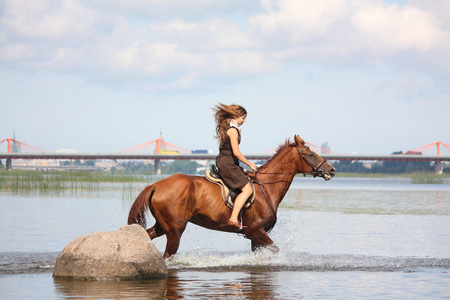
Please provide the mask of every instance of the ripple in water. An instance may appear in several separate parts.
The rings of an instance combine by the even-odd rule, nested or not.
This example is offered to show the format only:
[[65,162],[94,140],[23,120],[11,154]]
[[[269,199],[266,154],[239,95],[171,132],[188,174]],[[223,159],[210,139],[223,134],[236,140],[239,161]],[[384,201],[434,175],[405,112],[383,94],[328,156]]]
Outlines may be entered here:
[[20,252],[4,252],[0,254],[0,275],[28,274],[33,273],[41,273],[52,272],[56,261],[56,259],[59,253],[51,252],[36,253]]

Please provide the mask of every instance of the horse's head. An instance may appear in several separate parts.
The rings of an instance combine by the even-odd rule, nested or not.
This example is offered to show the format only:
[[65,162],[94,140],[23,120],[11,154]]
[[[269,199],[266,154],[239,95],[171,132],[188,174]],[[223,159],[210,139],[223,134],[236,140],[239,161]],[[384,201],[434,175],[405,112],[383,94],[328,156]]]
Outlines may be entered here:
[[299,159],[297,164],[297,168],[300,173],[313,175],[315,177],[322,177],[327,181],[333,178],[335,174],[336,169],[326,160],[321,157],[316,153],[312,151],[309,147],[305,145],[305,141],[297,135],[295,135],[295,147],[299,155]]

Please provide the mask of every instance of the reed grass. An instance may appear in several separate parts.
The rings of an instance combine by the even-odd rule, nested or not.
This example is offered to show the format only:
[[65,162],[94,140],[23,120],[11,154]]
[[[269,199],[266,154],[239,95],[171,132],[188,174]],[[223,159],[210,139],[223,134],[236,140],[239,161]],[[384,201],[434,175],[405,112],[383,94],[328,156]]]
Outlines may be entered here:
[[337,172],[336,178],[406,178],[410,179],[410,182],[414,184],[443,184],[445,179],[450,179],[450,173],[438,174],[430,172],[420,172],[401,174],[374,173],[341,173]]
[[0,170],[0,190],[17,191],[65,191],[69,190],[73,191],[78,190],[99,190],[102,183],[131,183],[135,182],[152,183],[161,178],[156,176],[146,175],[120,174],[113,174],[105,172],[62,171],[49,171],[43,172],[35,171],[13,170],[8,171]]
[[[0,170],[0,190],[15,191],[34,191],[43,192],[54,191],[58,192],[69,191],[97,191],[108,187],[101,183],[122,183],[121,187],[125,194],[134,194],[132,183],[141,183],[150,184],[165,177],[164,176],[150,175],[141,175],[122,173],[97,172],[77,171],[50,171],[14,170]],[[360,178],[410,178],[412,184],[444,184],[444,178],[450,178],[450,174],[421,173],[403,174],[390,174],[368,173],[363,174],[353,173],[339,173],[335,177]]]
[[444,177],[448,177],[442,174],[439,174],[427,172],[418,172],[416,173],[408,174],[408,176],[413,184],[443,184],[444,182]]

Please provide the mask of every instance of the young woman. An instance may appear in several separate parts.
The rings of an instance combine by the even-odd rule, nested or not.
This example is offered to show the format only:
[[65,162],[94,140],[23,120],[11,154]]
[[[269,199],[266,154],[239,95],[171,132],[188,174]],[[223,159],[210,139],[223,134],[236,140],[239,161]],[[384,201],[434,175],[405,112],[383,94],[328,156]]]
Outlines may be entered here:
[[238,220],[238,216],[246,201],[251,196],[252,190],[248,176],[245,175],[243,170],[239,165],[239,161],[249,166],[253,171],[257,171],[256,165],[245,158],[238,148],[241,140],[241,125],[246,121],[247,112],[244,107],[235,104],[227,105],[220,103],[214,107],[215,114],[214,115],[216,123],[216,137],[219,141],[219,154],[216,159],[216,164],[219,170],[221,176],[224,182],[229,188],[241,190],[235,201],[233,210],[227,224],[239,228],[246,228]]

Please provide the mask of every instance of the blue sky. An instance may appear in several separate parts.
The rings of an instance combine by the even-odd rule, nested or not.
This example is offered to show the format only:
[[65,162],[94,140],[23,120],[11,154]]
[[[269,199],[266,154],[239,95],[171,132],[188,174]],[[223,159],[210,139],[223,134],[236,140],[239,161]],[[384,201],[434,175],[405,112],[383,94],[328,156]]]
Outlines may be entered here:
[[[329,1],[283,0],[239,1],[235,0],[147,1],[92,0],[88,1],[60,0],[0,0],[0,140],[15,135],[18,140],[51,151],[60,148],[75,149],[84,153],[112,153],[158,138],[161,129],[166,141],[190,149],[210,149],[217,153],[217,142],[213,138],[215,126],[211,108],[218,102],[242,104],[249,112],[240,149],[245,153],[263,153],[297,134],[316,146],[328,141],[336,153],[389,154],[395,151],[406,151],[437,141],[450,144],[449,117],[450,107],[450,2],[445,0],[424,1],[338,0]],[[7,151],[4,144],[0,151]]]

